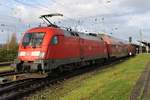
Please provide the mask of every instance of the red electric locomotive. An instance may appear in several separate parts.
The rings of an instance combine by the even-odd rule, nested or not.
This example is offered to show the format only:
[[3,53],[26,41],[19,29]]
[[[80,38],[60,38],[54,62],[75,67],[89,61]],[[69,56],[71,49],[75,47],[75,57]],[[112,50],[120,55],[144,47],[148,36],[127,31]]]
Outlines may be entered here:
[[51,14],[47,15],[42,15],[41,17],[50,23],[47,27],[39,27],[30,29],[24,33],[24,35],[19,45],[18,58],[15,63],[16,70],[19,72],[21,71],[32,72],[41,72],[45,73],[50,72],[54,70],[63,70],[67,68],[72,69],[79,67],[77,66],[86,65],[92,63],[96,63],[104,61],[108,59],[124,57],[130,55],[134,55],[135,53],[135,48],[127,42],[122,42],[124,41],[111,37],[111,36],[99,34],[99,35],[91,33],[84,33],[72,31],[71,29],[63,29],[51,23],[48,19],[48,17],[57,16],[63,16],[60,14]]
[[[79,65],[79,64],[92,63],[103,59],[103,60],[108,58],[107,50],[105,41],[99,39],[99,37],[98,37],[93,34],[92,33],[88,34],[77,32],[72,31],[68,29],[68,30],[61,29],[61,28],[49,22],[51,24],[47,27],[39,27],[31,29],[24,33],[24,35],[19,45],[18,58],[16,65],[16,70],[19,71],[26,71],[30,72],[35,71],[49,72],[53,70],[54,69],[63,68],[66,66]],[[49,15],[44,15],[40,17],[43,18],[47,20],[48,21],[47,17],[57,16],[61,14],[51,14]]]

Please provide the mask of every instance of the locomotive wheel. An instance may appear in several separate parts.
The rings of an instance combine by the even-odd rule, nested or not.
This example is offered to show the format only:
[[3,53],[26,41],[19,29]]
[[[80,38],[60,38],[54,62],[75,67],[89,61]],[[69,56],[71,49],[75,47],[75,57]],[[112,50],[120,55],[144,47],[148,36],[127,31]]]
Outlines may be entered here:
[[42,68],[41,64],[38,64],[37,66],[37,70],[38,72],[42,72]]
[[18,63],[16,66],[16,72],[22,72],[23,68],[23,63]]
[[54,74],[55,73],[59,73],[58,74],[63,72],[64,71],[62,66],[59,67],[55,69],[53,69]]
[[23,65],[22,70],[24,72],[30,72],[30,68],[31,69],[29,65],[25,65],[27,66]]

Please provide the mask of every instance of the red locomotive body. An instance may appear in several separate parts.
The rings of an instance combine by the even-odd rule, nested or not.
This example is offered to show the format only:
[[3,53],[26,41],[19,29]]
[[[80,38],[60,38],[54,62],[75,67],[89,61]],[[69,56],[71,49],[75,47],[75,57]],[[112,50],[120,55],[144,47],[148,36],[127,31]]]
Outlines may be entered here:
[[63,16],[60,14],[51,14],[47,15],[43,15],[40,17],[46,19],[49,23],[50,25],[46,27],[39,27],[31,29],[26,32],[25,33],[19,45],[18,58],[18,59],[15,66],[17,71],[26,71],[30,72],[35,71],[50,72],[54,70],[55,69],[64,69],[69,66],[69,68],[73,69],[77,67],[77,65],[82,65],[92,63],[96,63],[101,62],[108,59],[124,57],[130,55],[134,55],[135,53],[135,48],[130,44],[121,40],[112,37],[107,35],[103,35],[101,34],[99,35],[91,33],[85,34],[86,33],[76,32],[66,29],[62,29],[48,21],[47,17],[58,16]]
[[21,42],[19,46],[19,51],[18,56],[19,62],[17,68],[17,70],[29,70],[48,71],[55,69],[61,66],[77,63],[83,63],[97,60],[101,59],[105,59],[108,58],[107,54],[107,50],[105,42],[101,40],[96,36],[93,36],[89,34],[82,33],[64,30],[60,28],[50,27],[37,27],[39,28],[34,28],[29,30],[25,33]]

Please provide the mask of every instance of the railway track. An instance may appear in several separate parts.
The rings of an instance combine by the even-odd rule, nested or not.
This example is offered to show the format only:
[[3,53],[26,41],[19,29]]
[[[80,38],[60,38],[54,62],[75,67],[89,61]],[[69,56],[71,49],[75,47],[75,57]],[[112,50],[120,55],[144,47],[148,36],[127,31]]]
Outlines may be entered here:
[[12,61],[8,62],[0,62],[0,66],[8,66],[12,64]]
[[0,100],[10,100],[14,99],[16,100],[16,99],[20,100],[21,99],[25,96],[29,95],[30,94],[35,92],[33,91],[37,91],[47,86],[58,83],[59,81],[59,83],[63,81],[65,79],[67,79],[71,77],[83,74],[91,71],[96,70],[100,68],[101,69],[108,68],[110,64],[115,64],[120,63],[126,59],[122,60],[116,61],[112,63],[107,63],[103,66],[99,67],[101,65],[94,66],[96,65],[91,66],[78,69],[74,70],[75,71],[62,73],[58,75],[56,75],[54,76],[53,74],[46,78],[32,79],[33,78],[21,80],[16,82],[5,84],[0,85]]
[[0,72],[0,77],[12,75],[18,74],[14,71],[12,70],[10,71],[8,71]]
[[53,84],[58,82],[59,81],[64,80],[64,78],[70,77],[67,75],[65,75],[60,77],[59,76],[55,77],[51,77],[38,79],[28,79],[16,82],[15,83],[6,85],[5,83],[4,87],[2,84],[0,87],[0,100],[9,100],[16,99],[14,100],[18,99],[18,100],[22,98],[23,96],[28,94],[38,89],[42,89],[41,88],[50,84]]
[[13,84],[11,84],[7,86],[8,85],[4,86],[1,86],[0,91],[0,100],[6,100],[15,99],[19,97],[19,95],[20,97],[22,93],[26,91],[24,90],[26,86],[27,87],[29,88],[29,85],[32,85],[30,84],[36,81],[32,79],[26,79],[28,80],[24,80],[16,82]]
[[[7,71],[0,71],[0,77],[6,76],[10,75],[17,74],[14,70],[9,70]],[[12,63],[13,62],[0,62],[0,67],[10,66]]]

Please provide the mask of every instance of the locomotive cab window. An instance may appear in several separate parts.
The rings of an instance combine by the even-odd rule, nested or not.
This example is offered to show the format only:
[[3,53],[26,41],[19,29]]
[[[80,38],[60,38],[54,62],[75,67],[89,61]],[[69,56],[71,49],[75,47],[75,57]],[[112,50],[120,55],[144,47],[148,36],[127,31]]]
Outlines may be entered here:
[[54,36],[51,41],[52,44],[54,45],[58,44],[58,36]]
[[44,36],[45,33],[41,32],[35,32],[31,33],[26,33],[23,38],[22,45],[25,46],[40,46],[42,43]]

